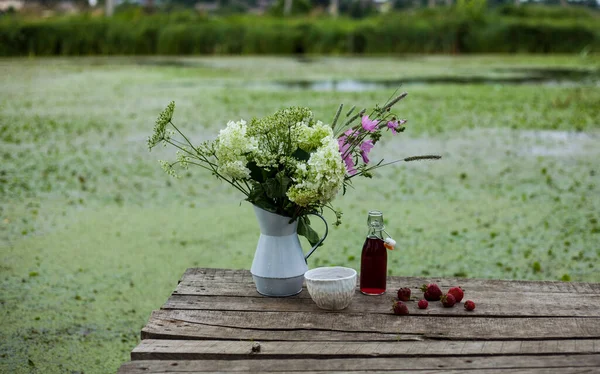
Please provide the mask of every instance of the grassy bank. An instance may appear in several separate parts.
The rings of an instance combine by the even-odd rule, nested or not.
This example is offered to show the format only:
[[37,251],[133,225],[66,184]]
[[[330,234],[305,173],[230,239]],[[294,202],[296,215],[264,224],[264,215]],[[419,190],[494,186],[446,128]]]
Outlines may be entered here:
[[455,6],[451,8],[409,10],[374,16],[360,20],[301,16],[289,19],[264,16],[249,16],[210,17],[190,12],[145,14],[138,12],[125,12],[112,18],[94,17],[89,15],[43,19],[26,19],[8,16],[0,17],[0,56],[57,56],[116,55],[165,55],[200,54],[204,55],[311,54],[339,55],[344,54],[461,53],[586,53],[600,51],[600,12],[576,8],[525,6],[518,8],[509,6],[493,9]]
[[[455,276],[493,278],[599,281],[600,189],[597,164],[600,129],[600,92],[596,79],[542,84],[504,84],[503,78],[530,74],[537,69],[597,73],[600,61],[592,57],[489,56],[456,58],[415,56],[402,58],[316,58],[309,60],[281,58],[154,58],[0,59],[0,256],[3,328],[0,332],[0,371],[13,373],[114,372],[138,341],[139,332],[151,312],[164,302],[187,266],[249,268],[259,230],[250,206],[240,196],[198,169],[176,181],[163,174],[156,160],[174,157],[166,148],[148,154],[145,143],[158,112],[172,99],[178,104],[174,120],[198,141],[214,137],[227,120],[266,115],[287,104],[313,107],[317,117],[329,122],[339,102],[361,105],[385,100],[394,90],[324,91],[269,85],[272,81],[349,79],[398,80],[419,77],[428,83],[403,86],[410,96],[399,106],[399,112],[409,120],[406,132],[381,144],[373,155],[391,159],[422,153],[442,153],[441,162],[401,165],[384,170],[372,180],[361,181],[335,204],[344,211],[343,223],[309,261],[309,267],[330,264],[358,267],[367,209],[383,209],[388,231],[397,239],[399,250],[390,254],[389,271],[396,275]],[[488,76],[490,84],[443,84],[444,77]]]

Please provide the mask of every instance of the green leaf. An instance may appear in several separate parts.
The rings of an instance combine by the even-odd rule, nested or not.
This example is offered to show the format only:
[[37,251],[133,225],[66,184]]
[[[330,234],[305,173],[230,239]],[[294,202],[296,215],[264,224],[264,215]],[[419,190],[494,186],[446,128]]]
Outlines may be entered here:
[[276,178],[284,195],[286,194],[289,187],[292,182],[292,179],[289,177],[282,171],[277,174]]
[[320,238],[318,234],[310,225],[310,221],[307,216],[299,217],[298,227],[297,231],[298,235],[305,237],[309,242],[311,246],[315,245],[319,242]]
[[280,195],[279,190],[279,184],[275,178],[270,178],[265,181],[263,185],[266,196],[272,199],[278,198],[282,196]]
[[250,161],[252,162],[248,162],[247,166],[250,171],[250,175],[251,179],[260,183],[264,182],[263,177],[263,172],[261,168],[257,166],[256,162]]
[[292,158],[293,156],[296,160],[303,161],[308,161],[310,158],[310,153],[298,148],[296,151],[292,153]]
[[258,183],[253,183],[253,185],[247,198],[249,202],[255,202],[253,201],[257,199],[262,195],[264,195],[264,191],[262,185]]
[[267,197],[274,199],[281,198],[285,197],[287,191],[292,181],[291,178],[287,177],[284,172],[280,172],[273,178],[267,179],[264,184],[265,193]]
[[255,183],[248,196],[246,200],[255,205],[267,211],[276,212],[276,207],[271,199],[266,196],[265,191],[262,184]]

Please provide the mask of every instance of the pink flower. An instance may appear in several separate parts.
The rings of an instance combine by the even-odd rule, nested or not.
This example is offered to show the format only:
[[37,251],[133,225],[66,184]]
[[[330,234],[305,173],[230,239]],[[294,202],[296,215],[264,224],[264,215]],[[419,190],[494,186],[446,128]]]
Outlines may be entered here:
[[391,130],[393,134],[395,134],[397,133],[396,129],[397,130],[399,123],[398,125],[398,121],[388,121],[387,126]]
[[377,130],[377,125],[379,121],[377,120],[370,120],[367,114],[362,117],[362,125],[363,129],[369,132],[373,132]]
[[345,131],[343,138],[349,137],[358,137],[359,135],[359,131],[351,128]]
[[369,163],[368,153],[369,153],[374,146],[372,140],[368,140],[364,141],[360,146],[360,153],[365,164]]
[[391,130],[393,134],[396,134],[399,126],[404,124],[408,121],[404,120],[399,120],[394,121],[388,121],[387,126]]
[[349,146],[349,145],[347,142],[347,137],[345,136],[341,136],[338,138],[338,142],[339,150],[342,155],[348,150]]
[[347,169],[348,173],[352,175],[356,174],[357,170],[356,169],[351,155],[348,151],[351,145],[347,143],[347,136],[342,136],[338,138],[339,150]]
[[348,171],[349,175],[353,175],[357,173],[357,171],[354,166],[355,166],[353,161],[350,155],[345,158],[344,157],[344,162]]

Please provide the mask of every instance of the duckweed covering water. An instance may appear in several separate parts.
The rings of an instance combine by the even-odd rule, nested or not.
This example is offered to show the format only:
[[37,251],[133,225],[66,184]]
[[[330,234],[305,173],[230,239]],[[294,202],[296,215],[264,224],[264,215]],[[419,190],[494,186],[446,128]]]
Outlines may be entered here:
[[[138,342],[139,332],[152,310],[161,306],[187,267],[250,268],[258,228],[250,206],[233,191],[200,170],[192,170],[177,181],[163,174],[156,160],[169,157],[169,150],[148,153],[145,142],[159,111],[171,100],[177,101],[176,120],[199,140],[213,138],[226,121],[269,114],[283,106],[300,104],[312,107],[319,118],[329,121],[340,101],[349,105],[386,99],[392,92],[386,89],[357,92],[255,89],[250,84],[280,80],[388,79],[401,81],[404,77],[483,76],[496,74],[492,70],[537,67],[597,70],[600,60],[559,57],[489,57],[468,58],[414,57],[407,59],[312,59],[310,64],[281,58],[225,58],[181,59],[186,69],[168,64],[139,63],[139,58],[47,60],[10,59],[0,61],[0,247],[2,326],[0,333],[0,371],[17,373],[114,372]],[[367,210],[383,209],[388,231],[396,238],[398,250],[390,253],[390,274],[579,281],[600,281],[600,187],[598,159],[600,155],[600,89],[594,85],[576,84],[564,87],[501,84],[431,84],[406,87],[410,95],[398,108],[409,121],[407,131],[373,151],[388,160],[423,153],[443,154],[440,162],[405,164],[383,170],[374,180],[361,181],[335,204],[344,210],[343,225],[331,231],[325,245],[310,258],[309,267],[333,264],[358,268]]]

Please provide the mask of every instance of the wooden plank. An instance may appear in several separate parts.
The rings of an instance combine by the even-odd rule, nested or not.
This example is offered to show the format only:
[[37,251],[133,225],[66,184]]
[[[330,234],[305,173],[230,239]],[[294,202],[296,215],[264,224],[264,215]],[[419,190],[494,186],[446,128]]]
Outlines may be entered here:
[[379,333],[375,332],[371,333],[361,333],[337,331],[301,330],[255,330],[242,328],[204,325],[200,327],[169,319],[151,318],[146,326],[141,330],[141,339],[209,339],[276,340],[299,341],[305,340],[326,341],[348,341],[353,340],[376,341],[422,340],[422,337],[411,334],[404,334],[400,333],[394,334]]
[[450,357],[407,357],[402,359],[378,357],[372,358],[308,359],[274,360],[256,358],[245,360],[189,360],[185,361],[159,360],[131,361],[125,364],[119,369],[119,373],[170,373],[193,372],[321,372],[341,371],[346,372],[364,372],[385,371],[398,372],[425,371],[433,373],[448,372],[453,369],[459,372],[467,370],[476,370],[477,374],[483,370],[488,370],[492,373],[496,374],[508,372],[515,373],[552,373],[551,369],[555,369],[554,373],[570,373],[597,372],[600,365],[600,355],[587,355],[515,356],[472,356]]
[[[532,292],[536,293],[595,294],[600,294],[600,283],[590,283],[547,281],[517,281],[453,278],[394,277],[388,277],[387,290],[391,293],[401,287],[409,287],[416,294],[420,286],[425,283],[436,282],[441,288],[446,289],[455,286],[460,286],[468,292],[475,291],[487,292],[492,291],[510,293],[527,293]],[[198,294],[207,295],[226,295],[240,289],[257,292],[253,287],[252,275],[246,270],[204,269],[191,268],[187,270],[182,277],[177,290],[178,294],[194,295]],[[250,293],[245,292],[231,293],[232,296],[243,296]],[[227,293],[222,293],[220,289],[223,289]],[[199,290],[202,286],[206,290]]]
[[[583,317],[600,317],[600,294],[593,294],[583,298],[577,294],[566,294],[561,296],[558,303],[555,294],[535,293],[522,293],[488,292],[472,291],[466,295],[476,301],[477,307],[474,312],[466,312],[461,303],[453,308],[444,308],[440,302],[430,302],[428,309],[422,310],[416,306],[416,300],[407,303],[411,314],[438,316],[446,315],[457,316],[515,316],[548,317],[570,316]],[[173,294],[162,307],[162,309],[249,311],[311,312],[322,313],[330,312],[319,309],[310,298],[304,297],[309,294],[305,291],[305,295],[286,298],[268,298],[257,295],[242,297],[220,296],[185,295]],[[348,308],[342,312],[347,313],[379,313],[387,314],[391,312],[392,296],[367,296],[357,292]]]
[[[172,294],[185,295],[225,296],[246,297],[253,297],[261,295],[257,291],[253,281],[247,282],[232,283],[212,281],[194,281],[182,280]],[[303,291],[297,295],[288,298],[310,298],[310,297],[305,287]]]
[[[390,276],[388,279],[388,285],[396,288],[405,287],[418,288],[421,284],[434,282],[443,287],[450,287],[458,285],[466,289],[478,289],[511,292],[511,290],[517,290],[521,292],[582,293],[600,293],[600,283],[571,282],[553,281],[531,281],[484,279],[426,277],[410,277]],[[180,280],[185,281],[213,281],[219,283],[227,283],[231,282],[240,283],[252,283],[252,277],[249,271],[244,269],[235,269],[188,268]]]
[[[517,349],[504,349],[504,341],[485,341],[478,345],[473,345],[468,341],[409,341],[387,342],[356,342],[274,341],[257,342],[249,341],[195,340],[179,340],[145,339],[131,353],[131,360],[177,360],[246,359],[251,356],[263,359],[289,359],[312,358],[316,359],[386,357],[422,357],[437,356],[510,355],[590,354],[600,352],[600,340],[580,340],[585,349],[577,349],[573,346],[562,349],[563,340],[533,341],[510,341]],[[254,344],[260,344],[259,353],[253,351]]]
[[[598,370],[594,368],[525,368],[521,369],[478,369],[476,373],[487,374],[568,374],[598,374]],[[118,373],[151,373],[172,374],[184,372],[190,373],[190,371],[161,371],[147,371],[148,367],[141,371],[120,371],[122,370],[131,370],[124,365]],[[453,370],[437,369],[426,370],[426,374],[464,374],[466,369]],[[423,371],[403,370],[387,370],[385,371],[378,371],[393,374],[400,374],[408,372],[418,372],[423,373]],[[303,371],[304,374],[323,374],[340,373],[339,371]],[[342,373],[356,373],[365,374],[374,373],[370,369],[363,371],[345,371]],[[211,371],[215,374],[231,373],[235,371]],[[281,373],[288,373],[291,371],[281,371]],[[191,369],[195,373],[199,371]],[[255,373],[262,373],[260,370]]]
[[[490,293],[504,294],[513,297],[520,295],[524,298],[528,298],[529,293],[538,294],[546,294],[553,295],[558,299],[570,295],[578,294],[581,298],[586,299],[600,294],[600,290],[596,291],[579,287],[579,292],[571,292],[565,287],[560,288],[551,287],[549,291],[543,286],[545,282],[542,282],[538,285],[531,285],[529,289],[519,282],[515,282],[515,284],[508,283],[502,287],[472,287],[467,287],[463,286],[467,298],[472,298],[472,295],[478,295]],[[250,282],[229,283],[225,282],[209,281],[190,281],[184,280],[179,283],[173,294],[188,295],[223,296],[250,297],[258,296],[254,283]],[[397,290],[402,284],[392,284],[388,283],[388,290],[385,296],[394,297]],[[412,292],[413,297],[421,298],[423,294],[418,287],[410,287]],[[302,292],[292,298],[311,298],[305,287]],[[448,290],[452,286],[439,286],[444,290]]]
[[231,283],[252,282],[252,276],[248,269],[228,269],[206,268],[188,268],[181,277],[180,282],[189,280],[202,281],[231,282]]
[[[276,312],[207,311],[202,310],[161,310],[154,311],[148,323],[142,330],[142,338],[178,339],[217,339],[292,340],[347,340],[397,340],[412,335],[416,338],[425,339],[482,340],[543,339],[600,339],[600,318],[590,317],[583,318],[575,317],[534,318],[526,317],[502,318],[485,317],[470,318],[451,316],[396,316],[392,314],[373,314],[369,315],[344,313]],[[301,332],[309,332],[308,337]]]

